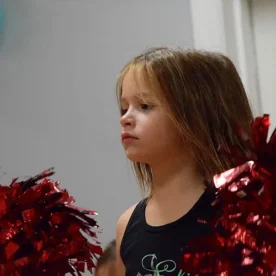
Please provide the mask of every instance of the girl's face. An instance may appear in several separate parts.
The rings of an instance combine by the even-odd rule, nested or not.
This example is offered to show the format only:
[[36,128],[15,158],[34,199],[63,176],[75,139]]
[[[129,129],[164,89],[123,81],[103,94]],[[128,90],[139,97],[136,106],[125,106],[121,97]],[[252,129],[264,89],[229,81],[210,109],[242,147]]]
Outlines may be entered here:
[[132,161],[144,163],[151,165],[162,160],[174,157],[179,154],[183,153],[183,143],[180,142],[178,132],[174,124],[168,115],[164,107],[157,103],[153,99],[152,93],[140,78],[135,78],[132,73],[127,73],[123,81],[122,88],[121,102],[122,114],[121,119],[122,143],[128,158]]

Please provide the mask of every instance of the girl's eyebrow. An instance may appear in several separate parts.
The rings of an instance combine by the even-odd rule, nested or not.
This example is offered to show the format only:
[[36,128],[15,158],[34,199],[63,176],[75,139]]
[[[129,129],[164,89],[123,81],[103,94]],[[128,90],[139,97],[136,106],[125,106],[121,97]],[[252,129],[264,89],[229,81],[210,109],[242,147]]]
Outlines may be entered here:
[[155,97],[147,91],[140,91],[142,92],[138,92],[140,93],[136,95],[136,97],[138,100],[142,100],[148,102],[154,102],[156,101],[156,97]]
[[145,91],[140,91],[142,92],[138,91],[140,92],[136,93],[128,98],[129,97],[121,96],[120,102],[121,104],[127,102],[132,98],[135,100],[149,102],[156,102],[157,100],[156,98],[149,94],[149,92]]
[[[142,99],[150,99],[151,97],[146,93],[140,92],[142,93],[137,93],[135,94],[131,97],[129,97],[130,98],[141,100]],[[128,97],[126,97],[122,96],[121,96],[121,102],[123,101],[127,101],[128,99]]]

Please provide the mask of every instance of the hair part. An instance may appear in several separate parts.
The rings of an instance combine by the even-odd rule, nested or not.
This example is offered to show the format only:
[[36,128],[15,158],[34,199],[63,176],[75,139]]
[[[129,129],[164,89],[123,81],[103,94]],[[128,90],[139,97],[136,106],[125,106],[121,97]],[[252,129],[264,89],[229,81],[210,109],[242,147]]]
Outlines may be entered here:
[[[241,80],[235,66],[229,58],[219,53],[194,50],[186,50],[179,48],[158,47],[149,49],[126,64],[118,78],[116,90],[119,107],[121,102],[123,80],[128,73],[134,74],[137,84],[143,80],[154,98],[167,110],[168,114],[179,131],[179,135],[196,161],[199,170],[208,183],[212,180],[213,176],[236,165],[234,159],[228,154],[222,154],[218,148],[223,148],[227,153],[234,146],[242,153],[246,153],[249,145],[243,141],[236,131],[238,124],[246,133],[250,134],[250,126],[253,116],[247,96]],[[132,162],[133,169],[141,187],[144,191],[149,189],[150,195],[153,191],[151,167],[147,164],[136,162]]]

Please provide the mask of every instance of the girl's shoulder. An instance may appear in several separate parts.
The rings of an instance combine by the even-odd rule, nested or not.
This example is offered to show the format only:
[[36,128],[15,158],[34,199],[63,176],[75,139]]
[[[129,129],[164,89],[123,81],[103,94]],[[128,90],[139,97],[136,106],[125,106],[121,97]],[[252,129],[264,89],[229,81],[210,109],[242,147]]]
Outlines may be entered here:
[[134,211],[138,204],[139,203],[136,203],[126,210],[119,218],[117,224],[117,233],[118,231],[123,234],[130,219]]

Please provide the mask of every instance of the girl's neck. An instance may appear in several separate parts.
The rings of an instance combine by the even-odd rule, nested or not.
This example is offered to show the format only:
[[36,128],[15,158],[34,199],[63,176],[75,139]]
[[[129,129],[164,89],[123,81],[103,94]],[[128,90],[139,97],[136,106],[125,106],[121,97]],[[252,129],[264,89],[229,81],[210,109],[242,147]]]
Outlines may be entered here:
[[185,162],[182,160],[176,159],[172,159],[155,166],[152,166],[153,182],[153,192],[152,199],[157,201],[161,203],[162,202],[180,199],[183,200],[183,197],[187,198],[191,197],[197,199],[204,192],[205,188],[204,181],[202,175],[197,172],[195,164],[192,162]]

